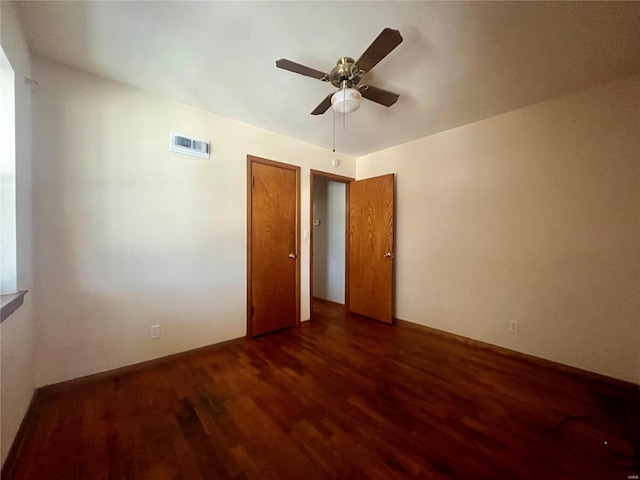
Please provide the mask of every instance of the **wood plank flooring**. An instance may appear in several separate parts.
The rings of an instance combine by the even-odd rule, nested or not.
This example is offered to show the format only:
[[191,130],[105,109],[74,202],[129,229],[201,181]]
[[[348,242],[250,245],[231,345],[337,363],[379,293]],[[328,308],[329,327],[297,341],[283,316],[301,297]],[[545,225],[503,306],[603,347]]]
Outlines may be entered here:
[[45,391],[28,414],[22,451],[6,462],[2,480],[21,479],[294,479],[569,479],[626,480],[640,473],[634,450],[629,405],[634,403],[634,390],[453,340],[422,329],[387,325],[342,312],[324,303],[316,304],[314,321],[299,328],[236,343],[217,350],[195,352],[134,372]]

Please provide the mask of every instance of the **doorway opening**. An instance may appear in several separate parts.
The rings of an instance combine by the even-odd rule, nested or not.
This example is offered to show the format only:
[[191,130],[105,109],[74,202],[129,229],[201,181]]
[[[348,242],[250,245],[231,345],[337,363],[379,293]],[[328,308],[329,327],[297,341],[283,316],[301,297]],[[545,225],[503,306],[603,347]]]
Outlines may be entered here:
[[310,182],[312,231],[310,249],[311,320],[314,318],[314,308],[318,308],[319,304],[344,311],[348,310],[348,273],[349,255],[348,226],[349,222],[348,205],[349,183],[355,179],[312,170]]

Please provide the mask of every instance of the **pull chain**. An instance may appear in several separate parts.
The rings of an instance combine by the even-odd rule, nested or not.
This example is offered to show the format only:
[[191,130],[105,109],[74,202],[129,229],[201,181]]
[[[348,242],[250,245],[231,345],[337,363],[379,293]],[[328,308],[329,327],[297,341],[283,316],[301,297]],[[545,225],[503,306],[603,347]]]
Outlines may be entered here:
[[333,115],[333,153],[335,153],[335,111],[332,107]]
[[[343,122],[342,129],[343,133],[345,131],[346,119],[346,114],[343,110],[342,114]],[[343,105],[346,105],[346,89],[343,88]]]

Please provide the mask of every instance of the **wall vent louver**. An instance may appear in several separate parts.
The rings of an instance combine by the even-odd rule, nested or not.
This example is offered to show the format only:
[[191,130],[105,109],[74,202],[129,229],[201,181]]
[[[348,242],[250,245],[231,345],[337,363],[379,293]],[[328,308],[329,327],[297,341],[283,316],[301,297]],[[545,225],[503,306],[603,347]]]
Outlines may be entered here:
[[170,150],[180,153],[206,158],[210,157],[210,143],[202,139],[198,139],[176,132],[171,132],[170,137]]

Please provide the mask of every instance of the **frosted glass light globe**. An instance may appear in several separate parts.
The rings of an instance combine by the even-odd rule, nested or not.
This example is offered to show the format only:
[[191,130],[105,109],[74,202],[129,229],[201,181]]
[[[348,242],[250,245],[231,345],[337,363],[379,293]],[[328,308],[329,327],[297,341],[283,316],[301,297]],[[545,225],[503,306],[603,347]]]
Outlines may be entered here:
[[353,112],[359,108],[361,99],[362,97],[360,92],[354,88],[343,88],[334,94],[331,99],[332,106],[335,111],[339,113],[346,114]]

